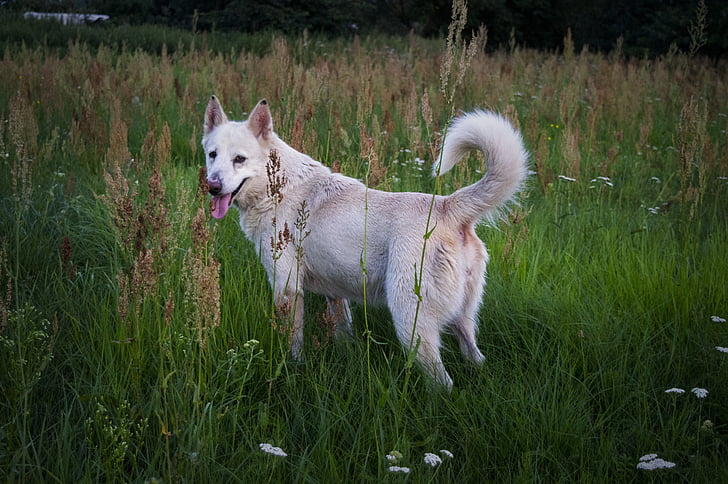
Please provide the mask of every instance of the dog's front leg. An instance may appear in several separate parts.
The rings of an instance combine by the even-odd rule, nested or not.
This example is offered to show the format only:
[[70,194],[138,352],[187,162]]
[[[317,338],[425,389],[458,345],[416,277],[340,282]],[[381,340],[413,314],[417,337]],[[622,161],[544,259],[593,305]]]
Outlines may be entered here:
[[281,328],[287,336],[292,357],[297,360],[301,359],[303,347],[303,320],[304,308],[303,291],[286,287],[277,292],[276,301],[276,314],[278,321],[282,323]]

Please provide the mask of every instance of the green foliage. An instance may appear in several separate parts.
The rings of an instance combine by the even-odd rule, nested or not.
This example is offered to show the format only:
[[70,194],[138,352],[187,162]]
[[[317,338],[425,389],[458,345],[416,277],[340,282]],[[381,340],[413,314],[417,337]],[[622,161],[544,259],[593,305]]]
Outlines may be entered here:
[[[158,3],[147,0],[65,0],[61,1],[26,1],[6,2],[0,11],[22,12],[28,10],[62,12],[90,12],[110,15],[111,19],[92,34],[84,27],[74,27],[88,42],[100,36],[107,42],[112,39],[122,42],[129,27],[152,23],[196,33],[206,32],[211,38],[216,37],[222,42],[212,41],[210,45],[225,46],[224,39],[236,42],[239,36],[219,35],[223,32],[258,33],[268,30],[295,36],[307,32],[328,37],[378,34],[405,35],[410,32],[432,38],[446,35],[450,18],[451,0],[371,0],[364,2],[355,0],[280,0],[261,2],[241,0],[221,0],[209,1],[173,0]],[[728,51],[728,41],[724,33],[728,27],[728,5],[723,0],[707,0],[703,2],[686,2],[679,0],[593,0],[589,2],[570,0],[520,0],[516,3],[497,0],[470,0],[466,35],[482,26],[487,26],[490,47],[503,47],[514,42],[532,48],[552,50],[562,48],[561,39],[571,31],[577,50],[587,47],[603,52],[612,51],[618,41],[624,53],[640,57],[666,54],[673,46],[687,52],[700,48],[700,54],[715,57],[724,56]],[[134,48],[141,39],[148,45],[158,36],[143,27],[130,29],[141,34],[142,39],[130,35],[126,38]],[[31,42],[39,24],[32,22],[31,33],[19,33],[20,21],[2,27]],[[179,35],[160,27],[156,32],[165,32],[168,46],[176,46]],[[42,30],[52,40],[58,27],[43,22]],[[696,44],[695,27],[701,26],[700,42]]]
[[[726,390],[728,355],[715,348],[728,346],[726,260],[728,188],[726,66],[676,52],[649,61],[578,51],[567,36],[563,55],[527,50],[514,43],[508,51],[475,52],[458,88],[442,94],[443,41],[366,37],[335,41],[309,36],[210,34],[176,38],[164,48],[167,28],[123,27],[131,37],[126,47],[109,31],[78,30],[78,40],[28,44],[6,41],[0,67],[0,232],[0,479],[9,481],[376,482],[628,481],[653,480],[719,482],[728,478]],[[427,175],[451,109],[489,108],[502,112],[521,127],[535,172],[508,222],[477,229],[492,254],[478,340],[488,359],[480,370],[461,360],[455,342],[446,337],[445,363],[456,383],[452,395],[434,392],[401,350],[386,310],[354,306],[354,341],[332,340],[321,297],[307,295],[305,362],[290,362],[286,338],[275,326],[267,278],[252,247],[241,234],[234,216],[210,222],[204,188],[199,186],[201,120],[207,98],[214,93],[221,97],[231,118],[240,119],[262,97],[269,99],[279,135],[328,165],[389,191],[449,192],[482,177],[483,160],[472,156],[436,182]],[[677,465],[669,470],[638,471],[639,457],[653,452]],[[426,452],[443,459],[435,468],[424,462]],[[391,464],[411,469],[407,476],[388,472]],[[699,399],[690,389],[706,388],[709,395]],[[673,386],[686,393],[664,393]]]

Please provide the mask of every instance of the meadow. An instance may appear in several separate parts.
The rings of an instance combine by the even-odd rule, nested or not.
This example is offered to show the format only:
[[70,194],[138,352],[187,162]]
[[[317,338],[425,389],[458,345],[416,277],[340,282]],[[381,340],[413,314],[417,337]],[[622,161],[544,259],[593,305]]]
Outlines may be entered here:
[[[716,482],[728,480],[728,142],[728,64],[675,51],[655,59],[627,58],[616,48],[612,53],[576,52],[567,35],[562,52],[539,52],[514,45],[490,52],[458,41],[374,37],[332,41],[306,35],[294,38],[259,33],[258,49],[211,48],[203,36],[155,52],[115,42],[92,45],[76,38],[62,47],[6,42],[0,64],[0,302],[0,479],[9,482]],[[445,363],[456,384],[451,395],[433,389],[398,344],[386,309],[354,306],[354,340],[334,339],[322,297],[307,295],[306,361],[292,362],[258,255],[240,231],[233,210],[223,221],[212,220],[199,170],[205,161],[199,145],[204,108],[211,93],[220,97],[230,118],[242,119],[261,97],[271,102],[276,132],[291,145],[379,190],[448,193],[481,177],[485,163],[475,155],[435,181],[428,173],[446,124],[460,110],[482,108],[500,111],[522,129],[534,172],[514,209],[502,220],[478,229],[491,254],[478,340],[487,360],[480,370],[463,361],[453,339],[446,338]]]

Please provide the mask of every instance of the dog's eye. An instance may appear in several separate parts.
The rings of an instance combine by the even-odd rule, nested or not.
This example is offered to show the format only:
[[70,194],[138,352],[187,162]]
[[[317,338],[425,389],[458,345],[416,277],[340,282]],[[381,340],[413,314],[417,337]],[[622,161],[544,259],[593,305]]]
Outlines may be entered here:
[[236,155],[233,161],[236,164],[241,164],[245,162],[247,158],[246,157],[241,155]]
[[212,151],[209,153],[209,157],[212,159],[215,159],[217,157],[217,153],[216,151]]

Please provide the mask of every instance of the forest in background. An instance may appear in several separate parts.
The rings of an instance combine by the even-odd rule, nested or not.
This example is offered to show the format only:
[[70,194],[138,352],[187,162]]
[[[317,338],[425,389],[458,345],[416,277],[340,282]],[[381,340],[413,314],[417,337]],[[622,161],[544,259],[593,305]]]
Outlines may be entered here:
[[[728,2],[717,0],[696,1],[664,0],[522,0],[513,3],[504,0],[471,0],[469,4],[469,13],[465,32],[476,30],[482,25],[487,27],[489,49],[512,45],[548,50],[561,48],[564,37],[570,30],[576,50],[586,47],[602,52],[610,52],[618,46],[625,54],[639,57],[660,55],[676,49],[688,52],[694,39],[690,31],[702,8],[705,22],[700,41],[700,53],[713,58],[725,55],[728,51],[728,37],[722,34],[728,30]],[[274,0],[266,2],[254,2],[245,0],[34,0],[2,2],[2,9],[18,12],[28,11],[96,13],[110,15],[112,25],[152,23],[197,31],[218,31],[251,33],[267,30],[296,34],[304,31],[335,36],[367,35],[374,34],[401,35],[411,32],[426,37],[445,36],[450,20],[450,0]]]

